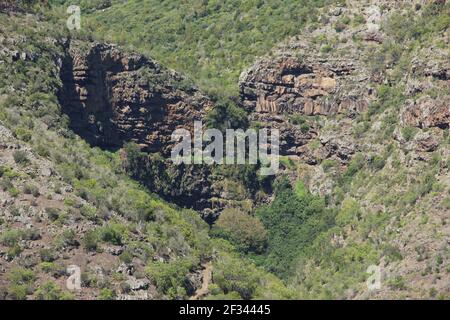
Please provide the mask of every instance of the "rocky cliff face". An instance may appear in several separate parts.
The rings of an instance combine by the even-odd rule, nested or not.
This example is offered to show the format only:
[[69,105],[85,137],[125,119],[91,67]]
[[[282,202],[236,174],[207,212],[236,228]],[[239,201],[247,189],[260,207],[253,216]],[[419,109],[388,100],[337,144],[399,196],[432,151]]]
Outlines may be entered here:
[[[213,105],[209,99],[187,83],[183,77],[160,66],[153,60],[108,44],[78,42],[62,45],[56,40],[40,38],[32,47],[24,35],[13,37],[5,33],[0,50],[0,62],[5,78],[0,97],[0,120],[8,123],[9,130],[0,125],[0,231],[0,298],[11,297],[8,274],[16,267],[34,269],[38,275],[37,286],[51,278],[64,287],[66,265],[77,264],[87,271],[79,298],[97,297],[105,284],[118,292],[150,298],[166,298],[152,277],[146,274],[147,266],[156,262],[155,270],[183,260],[196,261],[189,267],[180,297],[191,295],[200,287],[199,261],[210,254],[206,249],[208,228],[196,219],[198,214],[187,210],[177,211],[146,193],[117,173],[113,156],[88,147],[68,133],[61,118],[47,119],[60,108],[51,108],[53,100],[35,93],[56,91],[55,70],[60,71],[62,85],[58,98],[74,130],[93,145],[108,149],[120,149],[124,142],[133,141],[141,147],[134,153],[121,152],[123,166],[137,180],[174,203],[199,210],[206,221],[212,222],[224,208],[233,206],[251,214],[256,198],[238,180],[258,181],[251,171],[219,172],[209,166],[176,166],[153,152],[167,155],[170,150],[170,135],[175,128],[192,129],[193,120],[201,120]],[[450,120],[448,31],[437,31],[427,45],[411,46],[412,54],[403,61],[393,61],[401,54],[390,47],[396,42],[384,25],[392,10],[402,11],[404,3],[423,4],[428,1],[356,1],[347,1],[347,5],[325,10],[316,27],[282,45],[269,56],[260,59],[241,76],[241,104],[246,108],[255,127],[278,128],[281,132],[281,154],[293,162],[281,166],[293,181],[303,181],[313,193],[326,196],[327,206],[336,211],[335,226],[322,239],[324,244],[331,243],[324,255],[333,257],[332,267],[321,262],[320,252],[300,268],[299,282],[308,292],[324,288],[340,298],[427,298],[438,292],[448,295],[448,273],[450,154],[448,129]],[[367,256],[383,269],[382,290],[368,294],[365,279]],[[364,22],[357,24],[341,22],[347,18],[361,21],[361,14]],[[258,184],[259,197],[270,198]],[[126,232],[123,238],[110,237],[119,232]],[[418,5],[414,10],[419,17],[423,12]],[[15,40],[23,37],[19,49]],[[39,78],[32,72],[46,74]],[[349,274],[341,273],[347,265]],[[97,281],[98,287],[88,288]]]
[[[301,116],[319,116],[332,117],[340,115],[351,119],[368,110],[370,103],[376,99],[376,93],[373,82],[375,76],[371,74],[367,62],[361,55],[361,51],[353,41],[346,41],[338,44],[333,48],[323,43],[326,35],[334,32],[332,25],[344,11],[343,7],[330,11],[330,22],[320,29],[308,34],[302,34],[276,49],[270,56],[264,57],[247,70],[242,73],[239,86],[243,105],[250,113],[253,121],[261,123],[266,127],[276,128],[280,129],[282,144],[280,150],[283,155],[299,158],[310,164],[318,163],[322,159],[337,154],[339,159],[345,163],[355,151],[353,145],[321,138],[322,147],[318,150],[312,150],[305,145],[315,139],[320,139],[317,124],[309,121],[308,125],[301,127],[295,119]],[[363,34],[368,30],[357,30]]]
[[[317,116],[327,119],[345,118],[352,119],[365,113],[379,102],[381,94],[378,89],[383,85],[388,86],[393,85],[391,61],[386,61],[379,71],[375,66],[377,57],[372,54],[383,49],[394,41],[383,29],[389,16],[401,7],[406,8],[414,3],[418,11],[423,3],[416,1],[385,1],[381,4],[375,3],[364,5],[353,1],[351,6],[332,8],[321,17],[322,27],[300,35],[281,45],[269,55],[260,59],[252,66],[241,74],[239,87],[242,104],[249,112],[251,120],[263,127],[280,129],[281,135],[281,153],[313,164],[333,156],[345,165],[358,148],[357,144],[348,142],[348,138],[328,139],[319,132],[318,127],[314,121],[301,128],[296,120],[300,115],[306,119]],[[449,65],[445,58],[445,52],[438,48],[424,48],[411,63],[411,68],[404,73],[401,80],[405,87],[403,94],[407,99],[405,103],[397,106],[400,111],[403,125],[424,128],[434,127],[445,128],[449,126],[450,106],[448,93],[449,85]],[[352,15],[362,17],[364,24],[348,26],[340,22]],[[312,150],[306,144],[317,138],[321,143],[319,150]],[[440,92],[439,96],[429,96],[433,90]]]
[[132,156],[124,150],[121,154],[122,166],[134,178],[146,186],[152,191],[181,206],[192,208],[201,212],[204,219],[209,222],[214,222],[219,212],[230,202],[249,201],[243,193],[237,197],[229,196],[223,184],[224,177],[213,176],[211,167],[206,165],[174,165],[169,158],[174,142],[170,140],[174,130],[182,128],[193,132],[194,121],[203,120],[213,105],[212,101],[189,83],[185,78],[174,72],[163,68],[156,62],[141,55],[126,52],[112,45],[97,43],[91,44],[75,41],[67,46],[66,53],[61,62],[60,74],[63,85],[59,93],[59,99],[64,113],[68,115],[72,129],[92,145],[105,149],[116,150],[122,148],[125,142],[134,142],[141,148]]
[[368,80],[367,70],[359,61],[352,58],[337,58],[325,59],[315,54],[308,54],[309,43],[305,41],[298,45],[298,57],[288,56],[283,56],[272,59],[264,58],[242,76],[240,87],[244,104],[247,109],[260,113],[291,114],[297,113],[307,115],[328,115],[342,113],[359,113],[367,109],[373,90],[367,86]]
[[450,120],[450,105],[448,101],[432,99],[430,96],[424,96],[415,101],[411,100],[408,101],[402,114],[402,120],[405,125],[413,126],[421,128],[425,128],[438,127],[444,129],[449,128]]
[[367,110],[370,102],[374,97],[374,90],[369,84],[369,79],[367,67],[357,59],[348,58],[325,58],[310,52],[311,45],[307,40],[295,45],[297,54],[294,56],[286,52],[281,52],[279,57],[271,58],[264,58],[258,62],[249,70],[242,74],[240,83],[241,97],[245,108],[250,111],[252,120],[261,123],[267,127],[280,129],[282,143],[281,150],[282,154],[306,158],[308,153],[303,146],[317,136],[317,128],[311,127],[303,130],[297,126],[291,124],[290,118],[295,115],[311,116],[316,115],[328,116],[342,114],[352,117]]
[[141,55],[126,53],[111,45],[97,43],[84,48],[85,44],[78,42],[71,42],[67,49],[67,55],[62,62],[61,75],[63,86],[59,96],[63,110],[69,116],[73,130],[93,145],[109,149],[118,149],[127,141],[136,142],[144,151],[170,154],[171,133],[178,128],[193,129],[194,121],[202,119],[212,104],[210,100],[190,85],[186,79],[174,72],[163,68],[154,61]]
[[[446,225],[450,212],[443,193],[428,190],[448,189],[449,151],[448,129],[450,122],[450,91],[448,49],[449,42],[448,28],[436,34],[428,47],[402,44],[402,50],[409,46],[411,53],[402,56],[396,49],[394,32],[390,31],[390,18],[403,10],[413,10],[415,15],[424,15],[422,6],[429,2],[436,4],[435,10],[446,10],[442,6],[445,1],[371,1],[365,2],[347,1],[347,5],[324,11],[321,19],[322,27],[292,38],[258,61],[241,75],[240,86],[242,105],[249,111],[252,121],[262,127],[279,128],[282,138],[281,154],[294,161],[296,170],[286,169],[283,173],[289,175],[294,182],[300,177],[314,193],[339,198],[344,190],[346,201],[358,201],[361,205],[361,216],[354,219],[358,221],[333,235],[338,241],[332,245],[343,250],[352,243],[377,243],[395,246],[402,257],[397,261],[390,261],[386,252],[380,253],[384,285],[381,290],[369,294],[363,287],[359,293],[348,292],[348,298],[364,298],[402,296],[401,290],[411,290],[405,296],[413,297],[422,295],[427,291],[448,292],[448,283],[428,272],[434,262],[444,255],[442,248],[447,246],[449,230]],[[385,227],[371,225],[367,233],[357,229],[367,221],[381,215],[387,217]],[[412,287],[398,290],[394,285],[395,279],[403,279]],[[433,236],[429,221],[437,223],[440,235],[447,239]],[[360,175],[345,181],[356,167],[364,168]],[[312,267],[304,274],[316,274],[322,265]],[[342,23],[357,18],[365,22],[358,24]],[[419,222],[424,211],[427,215],[427,223]],[[433,189],[426,179],[435,180]],[[334,269],[329,279],[337,277]],[[421,250],[427,251],[427,255],[421,255]],[[395,219],[402,222],[397,225]]]

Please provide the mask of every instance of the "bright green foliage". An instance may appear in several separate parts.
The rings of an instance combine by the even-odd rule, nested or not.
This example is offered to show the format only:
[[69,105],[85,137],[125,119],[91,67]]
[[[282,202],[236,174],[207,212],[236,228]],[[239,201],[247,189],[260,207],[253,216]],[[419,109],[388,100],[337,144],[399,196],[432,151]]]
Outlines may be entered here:
[[361,210],[358,203],[353,199],[349,198],[348,198],[346,199],[345,199],[339,212],[336,217],[336,224],[340,226],[345,226],[356,220],[361,214]]
[[212,289],[212,299],[233,299],[237,298],[246,299],[295,299],[297,296],[296,292],[288,288],[276,277],[263,271],[239,255],[231,252],[226,248],[227,244],[221,241],[216,241],[215,244],[220,249],[220,253],[214,263],[213,273],[214,285]]
[[88,251],[96,251],[98,248],[98,244],[99,240],[98,235],[95,231],[88,231],[84,236],[83,242],[84,248]]
[[102,290],[101,288],[100,294],[98,298],[98,300],[114,300],[115,295],[114,291],[108,288],[103,288]]
[[[92,11],[99,3],[93,5],[80,1],[88,7],[82,12],[93,12],[84,16],[84,28],[90,28],[97,35],[113,42],[131,45],[149,54],[168,66],[188,74],[204,89],[222,96],[236,95],[239,75],[243,69],[251,64],[255,57],[265,54],[277,43],[288,37],[300,34],[306,22],[317,19],[317,8],[336,1],[332,0],[289,0],[281,2],[277,0],[251,0],[247,1],[223,0],[191,0],[179,2],[152,0],[134,0],[126,2],[115,1],[113,7],[104,11]],[[79,1],[70,1],[70,4],[75,4]]]
[[36,290],[36,299],[39,300],[49,300],[53,301],[58,300],[73,300],[74,296],[70,293],[63,290],[55,283],[51,281],[49,281],[43,284],[42,284],[38,290]]
[[116,245],[122,245],[124,240],[126,229],[126,227],[120,224],[116,223],[109,223],[103,227],[98,230],[99,234],[99,237],[102,241],[110,243]]
[[325,204],[324,200],[309,193],[302,183],[298,183],[294,192],[288,180],[284,179],[278,183],[276,190],[276,198],[271,204],[258,210],[258,215],[266,228],[268,232],[268,244],[267,255],[264,260],[264,265],[270,270],[283,277],[287,277],[292,271],[294,260],[300,255],[303,250],[311,244],[314,238],[334,224],[333,213],[325,208]]
[[185,283],[186,278],[190,270],[195,266],[197,262],[186,259],[180,259],[171,263],[161,262],[153,262],[148,265],[147,272],[149,276],[156,284],[159,290],[173,299],[176,298],[184,298],[186,294]]
[[27,296],[33,293],[33,285],[36,279],[35,273],[31,270],[23,268],[14,268],[8,273],[7,278],[10,282],[8,290],[8,298],[15,300],[26,300]]

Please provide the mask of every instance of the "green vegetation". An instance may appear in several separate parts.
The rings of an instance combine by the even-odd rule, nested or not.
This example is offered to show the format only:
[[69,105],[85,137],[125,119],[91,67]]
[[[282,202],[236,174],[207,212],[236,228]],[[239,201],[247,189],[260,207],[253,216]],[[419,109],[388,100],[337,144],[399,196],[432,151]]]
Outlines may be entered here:
[[115,292],[108,288],[103,288],[102,290],[101,288],[100,294],[98,298],[98,300],[114,300],[115,296]]
[[268,245],[267,252],[262,263],[267,269],[284,278],[286,278],[291,275],[295,266],[294,262],[307,247],[312,244],[315,238],[322,232],[333,226],[334,222],[334,215],[332,211],[325,208],[325,203],[323,199],[310,194],[303,184],[299,183],[294,190],[287,179],[283,178],[277,182],[275,191],[276,195],[275,200],[269,205],[259,209],[257,214],[260,218],[267,230],[268,240]]
[[215,241],[215,247],[219,249],[219,255],[216,259],[213,270],[214,286],[210,287],[212,294],[208,299],[294,299],[299,297],[296,291],[286,287],[278,278],[261,270],[238,254],[230,251],[228,243],[221,241]]
[[38,197],[40,195],[38,186],[33,185],[25,185],[23,189],[23,192],[26,194],[30,194],[34,196],[34,197]]
[[267,233],[259,219],[236,209],[225,209],[221,214],[213,229],[213,234],[217,236],[222,237],[229,240],[236,245],[239,250],[245,253],[252,252],[260,253],[264,251],[267,239]]
[[49,300],[53,301],[58,300],[73,300],[74,296],[70,293],[63,290],[55,283],[51,281],[49,281],[40,286],[40,287],[36,292],[36,299],[39,300]]
[[[150,278],[161,295],[173,299],[184,299],[190,294],[189,275],[210,260],[213,266],[213,281],[208,298],[237,299],[341,298],[365,285],[367,267],[383,259],[391,265],[402,261],[405,257],[401,247],[389,243],[409,221],[408,210],[423,210],[418,219],[422,227],[437,227],[423,200],[447,189],[436,177],[448,168],[449,161],[437,152],[411,170],[403,163],[415,161],[403,150],[396,150],[391,136],[398,125],[399,108],[404,105],[406,88],[399,81],[409,73],[410,64],[417,48],[433,43],[434,35],[449,27],[448,7],[429,5],[419,16],[408,10],[389,18],[382,29],[395,39],[385,41],[369,57],[372,75],[386,74],[386,81],[376,84],[377,101],[371,104],[367,114],[359,116],[353,130],[357,139],[373,138],[381,147],[358,151],[344,168],[337,160],[325,159],[321,165],[331,183],[324,197],[313,195],[300,180],[294,185],[285,177],[272,184],[271,178],[258,178],[258,166],[214,167],[205,176],[220,176],[220,190],[241,200],[261,200],[274,189],[275,201],[255,210],[251,205],[225,210],[212,229],[194,212],[167,203],[148,191],[162,191],[170,200],[197,193],[195,181],[186,181],[183,174],[166,164],[159,154],[143,154],[133,142],[125,146],[126,164],[119,154],[90,147],[69,129],[67,117],[62,114],[56,95],[61,85],[54,60],[63,50],[57,44],[43,40],[46,36],[69,37],[68,33],[50,23],[66,17],[65,7],[55,6],[53,13],[45,12],[50,22],[29,20],[25,25],[20,17],[1,15],[0,26],[4,34],[17,36],[17,30],[28,37],[26,43],[19,43],[15,49],[33,54],[35,58],[0,64],[0,120],[30,151],[16,150],[12,158],[20,168],[32,167],[36,154],[55,164],[55,170],[74,191],[60,208],[49,207],[45,211],[51,222],[70,228],[70,220],[85,219],[90,230],[78,236],[72,228],[56,234],[50,247],[39,250],[40,260],[33,269],[13,268],[7,272],[8,287],[5,294],[7,298],[24,299],[31,296],[45,300],[73,299],[55,283],[46,281],[37,289],[35,284],[43,281],[35,272],[43,271],[46,278],[65,271],[58,263],[56,253],[82,244],[83,249],[93,255],[116,246],[125,247],[116,262],[129,264],[139,258],[146,272],[138,276]],[[217,99],[217,105],[208,116],[206,125],[222,129],[261,125],[248,123],[247,114],[239,108],[236,98],[238,74],[256,58],[289,36],[300,34],[307,22],[317,22],[317,8],[335,1],[291,0],[281,3],[275,0],[227,1],[190,0],[179,3],[151,0],[111,1],[111,10],[101,10],[110,5],[108,1],[84,1],[80,3],[85,11],[82,30],[69,36],[82,39],[101,38],[114,41],[150,54],[165,64],[187,73]],[[7,249],[5,259],[12,262],[24,249],[22,242],[40,238],[36,230],[16,229],[1,220],[0,244]],[[41,190],[33,183],[22,183],[34,177],[18,173],[6,166],[0,166],[0,187],[12,196],[20,197],[20,190],[39,198]],[[108,283],[103,284],[93,272],[85,272],[82,277],[84,286],[99,289],[99,299],[113,299],[116,293]],[[337,33],[366,22],[363,16],[342,16],[334,26]],[[305,134],[312,128],[311,118],[296,115],[289,120]],[[395,276],[386,283],[392,291],[408,290],[407,278]],[[323,54],[331,52],[337,43],[319,35],[317,41]],[[438,254],[424,272],[429,275],[445,263],[445,256]],[[412,141],[419,129],[405,127],[400,130],[405,141]],[[427,260],[431,253],[423,246],[416,248],[418,262]],[[449,195],[432,202],[444,210],[450,209]],[[116,274],[109,281],[119,282],[123,292],[131,290],[123,277]],[[18,218],[27,208],[11,207],[9,212]],[[282,159],[282,164],[289,170],[299,169],[288,159]],[[316,151],[322,145],[318,138],[310,143]],[[62,181],[56,181],[54,190],[61,195]],[[380,121],[380,133],[372,129],[374,121]],[[185,86],[191,83],[187,80],[173,85]],[[433,287],[428,295],[439,296]],[[150,181],[143,187],[135,181]],[[56,0],[60,4],[69,2]]]
[[22,151],[18,150],[20,151],[15,151],[13,154],[14,161],[19,164],[26,164],[28,161],[27,155],[25,151]]
[[15,300],[25,300],[27,296],[33,293],[34,289],[33,285],[36,279],[36,276],[34,272],[30,270],[22,268],[15,268],[10,271],[7,277],[10,282],[7,295],[8,295],[8,298]]
[[39,252],[41,259],[44,262],[52,262],[56,259],[55,255],[55,251],[49,248],[44,248],[39,251]]
[[213,110],[207,115],[206,122],[208,127],[216,129],[223,131],[230,128],[235,129],[245,129],[249,126],[247,114],[232,101],[223,99],[216,103]]
[[186,294],[186,290],[184,287],[184,283],[187,275],[190,269],[194,267],[198,262],[187,259],[180,259],[172,263],[158,262],[153,262],[148,265],[147,271],[151,279],[153,279],[159,289],[169,297],[169,298],[174,299],[184,297]]
[[[113,1],[113,7],[106,11],[94,10],[102,2],[98,1],[70,1],[70,5],[81,2],[83,12],[88,12],[84,17],[83,28],[91,29],[96,36],[113,42],[131,46],[149,54],[166,65],[189,75],[205,90],[219,96],[233,96],[237,94],[237,83],[241,71],[252,63],[255,57],[265,54],[276,44],[288,37],[298,35],[307,22],[317,21],[318,8],[336,1],[332,0],[291,0],[280,2],[276,0],[254,0],[242,2],[231,0],[216,0],[212,1],[190,0],[179,3],[154,0],[133,0],[128,2]],[[68,2],[55,0],[55,3]],[[58,8],[61,13],[66,10]]]
[[16,257],[19,256],[23,249],[19,242],[22,240],[37,240],[41,237],[39,233],[36,229],[32,228],[32,229],[23,230],[15,229],[8,229],[4,230],[0,236],[0,243],[8,248],[6,258],[8,260],[12,260]]

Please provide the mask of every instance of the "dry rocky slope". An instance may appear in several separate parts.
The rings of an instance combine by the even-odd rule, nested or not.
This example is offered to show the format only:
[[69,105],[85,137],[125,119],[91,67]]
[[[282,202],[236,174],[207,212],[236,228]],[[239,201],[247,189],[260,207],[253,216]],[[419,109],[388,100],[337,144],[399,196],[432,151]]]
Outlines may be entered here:
[[[2,8],[0,28],[0,66],[3,78],[0,99],[0,299],[154,299],[187,298],[202,286],[202,263],[211,257],[207,227],[194,211],[184,211],[166,203],[142,189],[134,182],[122,175],[119,156],[92,148],[65,128],[65,121],[69,122],[72,129],[92,145],[114,150],[125,141],[134,141],[147,151],[157,150],[163,153],[168,146],[171,131],[179,127],[190,129],[195,119],[201,119],[211,105],[210,101],[190,85],[183,84],[184,78],[174,72],[161,67],[151,59],[121,50],[111,45],[48,37],[47,32],[39,33],[47,24],[34,15],[25,16],[13,7]],[[158,270],[173,263],[182,265],[184,269],[179,286],[165,288],[149,273],[149,265],[159,264]],[[80,268],[82,290],[69,292],[66,285],[71,264]],[[33,30],[27,36],[22,33],[21,27]],[[30,92],[36,93],[35,100]]]
[[[15,138],[10,130],[0,125],[0,165],[3,177],[14,174],[13,182],[18,194],[11,194],[11,190],[0,188],[1,237],[0,248],[0,299],[86,299],[99,299],[102,295],[102,289],[108,288],[114,295],[105,296],[106,299],[124,299],[129,300],[168,299],[146,273],[148,254],[151,260],[160,262],[169,261],[180,258],[179,253],[171,249],[169,244],[158,244],[150,239],[144,230],[138,228],[127,234],[127,240],[122,238],[118,243],[104,242],[95,244],[94,250],[86,248],[86,240],[91,232],[99,228],[99,221],[86,216],[88,210],[93,210],[92,201],[85,199],[76,192],[73,186],[65,181],[58,172],[57,166],[47,158],[40,156],[31,148]],[[24,292],[25,296],[13,289],[11,275],[17,270],[29,270],[34,273],[33,284],[28,284],[30,292]],[[202,266],[198,265],[187,273],[184,284],[188,295],[194,295],[202,286]],[[119,224],[133,228],[129,221],[117,208],[106,213],[103,219],[114,225]],[[80,272],[82,290],[68,291],[67,281],[74,270],[69,266],[76,266]],[[13,157],[16,152],[23,152],[27,158],[27,165],[18,164]],[[126,201],[133,201],[125,193],[130,191],[125,185],[120,184]],[[164,219],[168,208],[160,206],[160,219]],[[129,260],[123,260],[123,253],[134,252]],[[171,228],[160,221],[155,223],[164,228]],[[31,185],[37,191],[26,191]],[[110,172],[106,174],[111,178],[114,173]],[[183,250],[190,250],[186,245]],[[14,285],[24,285],[20,282]],[[47,288],[48,283],[53,284]],[[200,233],[205,231],[195,230]]]
[[[241,75],[240,89],[243,106],[250,112],[251,119],[261,127],[278,128],[281,132],[282,140],[281,152],[295,163],[296,170],[285,170],[294,181],[300,176],[314,192],[335,198],[336,190],[340,190],[338,176],[349,168],[349,164],[356,154],[369,163],[386,152],[389,143],[396,151],[387,157],[380,172],[364,172],[359,180],[353,182],[345,196],[348,201],[357,200],[362,206],[361,215],[352,224],[335,234],[333,242],[336,248],[344,248],[351,243],[373,242],[393,246],[403,258],[393,263],[384,255],[382,265],[384,286],[371,297],[423,297],[434,290],[449,295],[450,276],[448,272],[450,231],[448,224],[450,209],[445,203],[450,187],[448,133],[450,122],[450,90],[449,29],[440,33],[431,46],[418,47],[402,62],[406,65],[400,73],[389,58],[383,61],[380,69],[376,67],[377,59],[386,47],[397,40],[388,30],[388,24],[393,15],[412,8],[420,16],[425,6],[433,2],[407,1],[348,1],[347,5],[325,11],[321,19],[322,27],[302,34],[282,44],[267,56],[262,58]],[[415,183],[424,184],[423,175],[433,167],[433,157],[444,159],[432,174],[437,183],[436,191],[407,205],[402,201],[389,201],[388,197],[401,198]],[[362,236],[356,225],[383,213],[390,221],[380,230],[373,230]],[[402,99],[396,101],[387,109],[376,110],[383,102],[383,90],[388,86],[395,87]],[[305,281],[305,274],[320,274],[322,267],[316,266],[299,272],[301,281]],[[350,298],[368,297],[367,291],[351,289],[345,294]],[[353,20],[362,16],[364,22],[357,25],[341,25],[345,17]],[[385,131],[389,117],[393,117],[390,130]],[[407,134],[410,129],[413,133],[412,137]],[[409,289],[403,288],[403,281]]]

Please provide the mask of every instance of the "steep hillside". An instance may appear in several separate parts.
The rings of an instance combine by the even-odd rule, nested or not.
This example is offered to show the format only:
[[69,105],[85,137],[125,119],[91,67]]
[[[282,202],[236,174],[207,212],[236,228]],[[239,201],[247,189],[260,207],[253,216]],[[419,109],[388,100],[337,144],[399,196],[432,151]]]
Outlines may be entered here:
[[[134,97],[140,87],[148,110],[176,107],[184,101],[196,101],[199,94],[195,88],[185,86],[187,91],[174,88],[174,84],[182,82],[180,77],[149,59],[119,50],[109,45],[72,39],[68,42],[68,34],[37,15],[24,15],[20,12],[8,9],[7,13],[0,13],[0,68],[2,76],[0,86],[0,299],[164,299],[187,298],[209,283],[203,283],[202,265],[212,260],[216,274],[214,294],[240,298],[262,298],[269,295],[280,298],[288,298],[294,296],[277,278],[257,268],[248,261],[239,259],[236,250],[225,241],[212,239],[208,234],[208,226],[196,212],[180,208],[165,202],[129,178],[123,171],[119,152],[113,152],[94,147],[75,134],[90,138],[109,131],[101,130],[105,115],[98,108],[119,108],[110,112],[111,134],[122,135],[128,140],[144,143],[134,129],[127,132],[120,119],[121,99],[129,99],[130,104],[141,99]],[[74,57],[74,66],[83,66],[85,56],[71,56],[75,42],[78,49],[90,51],[89,57],[106,59],[105,71],[113,85],[85,77],[104,73],[80,68],[67,68]],[[69,293],[66,283],[73,265],[81,269],[81,290]],[[113,100],[102,103],[101,91],[91,89],[97,82],[113,89]],[[150,67],[146,80],[135,81],[135,64],[144,64],[143,71]],[[93,145],[105,146],[104,140],[86,139]],[[243,276],[230,275],[229,270],[239,270]],[[159,95],[154,105],[150,97],[153,92]],[[72,113],[75,100],[81,108]],[[146,142],[153,146],[161,144],[156,136],[156,142]],[[135,111],[146,113],[138,103]],[[144,90],[154,83],[153,91]],[[103,67],[96,60],[95,67]],[[79,95],[66,94],[68,90]],[[127,90],[128,84],[136,89]]]
[[[298,299],[448,299],[450,295],[450,227],[450,53],[449,49],[450,5],[447,1],[271,1],[82,1],[82,29],[66,30],[66,0],[24,4],[20,1],[0,1],[0,252],[0,299]],[[181,127],[192,131],[194,119],[222,131],[228,128],[275,128],[280,130],[281,171],[275,176],[259,177],[259,165],[174,165],[169,159],[172,131]],[[81,268],[81,290],[70,292],[64,287],[72,264]],[[380,287],[372,289],[366,284],[372,273],[367,270],[380,271]],[[192,81],[163,65],[185,72]]]
[[[237,95],[237,84],[239,75],[243,68],[252,62],[255,57],[266,53],[276,44],[287,37],[296,35],[308,21],[317,21],[317,9],[337,1],[333,0],[290,0],[281,2],[276,0],[253,0],[249,1],[217,0],[212,1],[194,0],[177,2],[153,0],[137,1],[98,1],[70,1],[71,4],[80,4],[83,12],[83,28],[91,30],[96,35],[108,41],[133,47],[154,57],[166,65],[187,74],[198,83],[200,87],[216,95]],[[68,2],[55,0],[55,3]]]
[[[297,239],[288,250],[281,232],[296,219],[285,221],[290,207],[297,206],[297,212],[309,212],[288,192],[279,192],[274,203],[261,211],[260,215],[269,233],[267,259],[260,262],[293,284],[307,297],[350,298],[401,298],[448,297],[449,269],[449,174],[450,75],[449,44],[450,6],[441,2],[432,2],[424,5],[388,0],[382,5],[354,2],[327,11],[321,16],[322,26],[292,39],[243,73],[240,84],[243,106],[249,110],[251,119],[261,127],[278,127],[284,137],[281,151],[287,158],[286,173],[294,183],[299,179],[305,183],[308,189],[326,198],[327,206],[336,210],[334,222],[317,220],[308,230],[299,229]],[[379,266],[382,273],[382,288],[369,293],[363,281],[369,264]],[[316,210],[303,224],[313,219],[328,219],[326,214]],[[330,229],[318,235],[323,223]],[[306,245],[297,248],[299,242],[307,240]],[[290,261],[287,269],[281,261]]]

